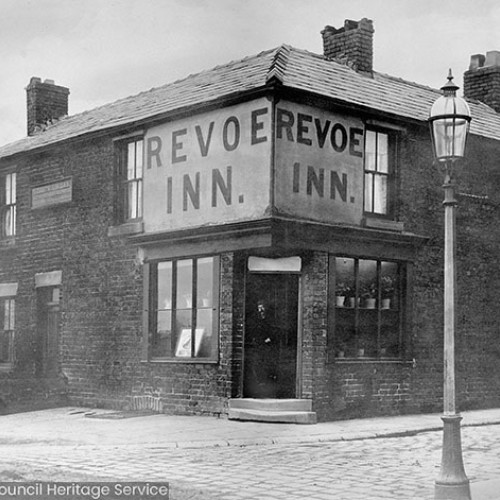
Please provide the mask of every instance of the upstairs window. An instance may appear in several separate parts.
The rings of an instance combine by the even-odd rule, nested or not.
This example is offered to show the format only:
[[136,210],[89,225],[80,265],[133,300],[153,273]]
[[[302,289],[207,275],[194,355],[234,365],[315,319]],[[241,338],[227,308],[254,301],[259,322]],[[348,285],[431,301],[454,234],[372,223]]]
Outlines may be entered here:
[[201,258],[172,260],[158,262],[150,265],[150,308],[149,323],[150,339],[149,352],[152,359],[167,358],[208,360],[217,360],[218,352],[218,307],[219,261],[218,257],[205,257]]
[[364,213],[389,217],[393,216],[395,157],[395,136],[381,131],[367,129],[365,136],[364,173]]
[[125,222],[134,221],[142,218],[142,190],[143,168],[143,138],[135,138],[127,141],[122,141],[118,143],[118,164],[117,168],[118,198],[118,222]]
[[14,339],[15,317],[15,299],[12,297],[2,297],[0,300],[0,363],[11,363],[13,360],[13,345]]
[[335,315],[328,328],[332,329],[336,358],[364,358],[398,358],[402,356],[404,308],[404,263],[378,260],[343,257],[331,257],[331,276],[330,309]]
[[16,173],[10,173],[1,177],[0,178],[0,187],[1,233],[1,238],[7,238],[15,236],[16,232]]

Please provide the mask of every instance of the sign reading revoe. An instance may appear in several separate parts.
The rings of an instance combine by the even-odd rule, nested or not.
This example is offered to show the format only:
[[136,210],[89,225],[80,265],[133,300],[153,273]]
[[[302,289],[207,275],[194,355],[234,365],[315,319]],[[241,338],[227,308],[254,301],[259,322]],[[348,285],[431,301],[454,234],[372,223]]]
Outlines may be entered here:
[[144,202],[143,218],[146,233],[206,225],[257,219],[263,217],[270,203],[272,142],[271,125],[272,112],[271,103],[263,98],[249,102],[159,125],[148,130],[145,136]]
[[334,113],[313,107],[285,101],[279,101],[276,111],[276,197],[275,201],[278,212],[321,222],[359,224],[362,218],[363,202],[363,180],[364,126],[360,119],[338,113]]
[[35,187],[33,187],[31,192],[32,198],[32,209],[37,209],[66,203],[72,201],[72,178],[68,178],[60,181]]

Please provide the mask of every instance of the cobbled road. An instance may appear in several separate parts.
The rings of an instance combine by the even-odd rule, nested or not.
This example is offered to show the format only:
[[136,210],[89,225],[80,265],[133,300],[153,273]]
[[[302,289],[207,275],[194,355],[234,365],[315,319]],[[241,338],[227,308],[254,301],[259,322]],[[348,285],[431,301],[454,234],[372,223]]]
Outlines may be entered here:
[[[199,449],[126,446],[81,446],[44,443],[3,443],[0,465],[5,471],[15,465],[24,470],[36,470],[39,476],[54,477],[59,481],[86,480],[131,481],[168,481],[174,486],[178,484],[202,493],[201,498],[216,498],[222,500],[300,500],[430,499],[433,495],[434,481],[437,475],[441,458],[442,432],[426,432],[412,436],[315,443],[212,447]],[[500,425],[495,425],[462,428],[463,455],[468,477],[473,482],[500,478]]]

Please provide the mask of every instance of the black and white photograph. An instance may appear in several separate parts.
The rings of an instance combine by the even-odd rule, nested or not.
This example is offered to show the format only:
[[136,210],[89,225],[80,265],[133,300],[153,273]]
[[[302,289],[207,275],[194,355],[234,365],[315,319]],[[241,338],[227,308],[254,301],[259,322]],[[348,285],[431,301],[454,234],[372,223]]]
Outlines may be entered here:
[[0,0],[0,450],[0,500],[500,500],[500,275],[500,2],[485,0]]

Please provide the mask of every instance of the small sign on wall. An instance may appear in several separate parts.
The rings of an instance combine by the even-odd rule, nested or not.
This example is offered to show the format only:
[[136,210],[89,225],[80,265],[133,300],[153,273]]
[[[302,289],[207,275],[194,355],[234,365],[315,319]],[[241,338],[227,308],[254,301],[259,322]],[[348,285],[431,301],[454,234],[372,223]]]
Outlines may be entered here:
[[35,187],[32,188],[32,209],[44,208],[51,206],[58,205],[72,201],[72,178],[68,178],[60,181]]

